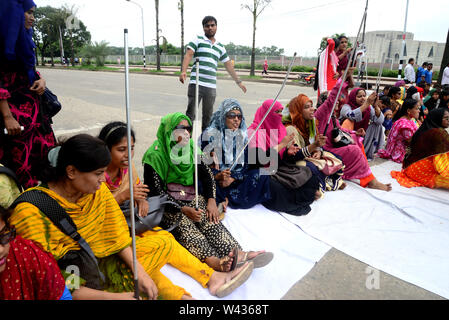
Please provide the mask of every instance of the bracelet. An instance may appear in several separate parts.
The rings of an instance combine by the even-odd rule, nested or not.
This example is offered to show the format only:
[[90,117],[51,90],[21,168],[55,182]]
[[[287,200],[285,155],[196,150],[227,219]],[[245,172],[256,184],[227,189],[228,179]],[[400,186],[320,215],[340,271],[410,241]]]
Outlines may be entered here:
[[235,82],[238,84],[242,83],[242,80],[240,79],[236,80]]

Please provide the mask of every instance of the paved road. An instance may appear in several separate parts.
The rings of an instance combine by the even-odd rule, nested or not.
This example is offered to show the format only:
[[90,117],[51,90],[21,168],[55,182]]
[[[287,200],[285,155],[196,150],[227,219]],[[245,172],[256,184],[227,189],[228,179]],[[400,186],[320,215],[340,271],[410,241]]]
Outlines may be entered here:
[[[41,69],[42,76],[47,80],[47,85],[59,96],[64,108],[54,119],[54,128],[57,136],[62,137],[84,132],[96,135],[104,124],[113,120],[125,120],[124,75],[119,73]],[[437,295],[384,273],[380,272],[379,289],[366,289],[367,265],[335,249],[331,249],[316,265],[312,270],[289,290],[283,299],[443,299]],[[135,152],[136,163],[141,158],[146,149],[154,140],[161,116],[174,111],[185,112],[187,100],[186,94],[187,86],[180,84],[177,78],[165,76],[132,74],[130,78],[130,102],[132,110],[133,127],[137,135],[137,144]],[[273,84],[247,82],[248,93],[243,94],[233,81],[219,80],[217,94],[216,107],[224,98],[233,97],[241,102],[247,116],[247,122],[251,122],[256,109],[265,99],[274,98],[280,86]],[[312,98],[316,95],[310,87],[286,86],[279,100],[284,104],[299,93],[305,93]],[[139,175],[143,170],[138,166]]]

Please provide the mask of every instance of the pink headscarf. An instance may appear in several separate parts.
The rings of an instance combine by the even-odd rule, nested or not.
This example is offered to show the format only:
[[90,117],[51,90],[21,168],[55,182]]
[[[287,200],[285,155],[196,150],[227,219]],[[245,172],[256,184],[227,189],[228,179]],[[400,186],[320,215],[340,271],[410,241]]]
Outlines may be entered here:
[[[362,129],[367,130],[369,123],[371,112],[371,107],[369,107],[363,112],[362,116],[362,120],[354,123],[354,130],[358,130],[360,128],[364,128]],[[362,90],[366,92],[363,88],[358,87],[353,89],[352,89],[348,97],[348,103],[350,106],[353,111],[361,106],[357,104],[356,99],[358,92]]]
[[[272,109],[260,127],[254,138],[250,142],[250,147],[255,148],[260,148],[266,152],[270,147],[274,147],[278,145],[286,135],[286,129],[282,122],[282,114],[275,112],[284,108],[280,102],[276,101]],[[250,137],[261,121],[273,102],[273,99],[268,99],[257,109],[253,123],[248,127],[248,135]],[[279,151],[282,158],[285,148]],[[270,132],[273,130],[277,130],[277,136],[275,135],[276,131]]]

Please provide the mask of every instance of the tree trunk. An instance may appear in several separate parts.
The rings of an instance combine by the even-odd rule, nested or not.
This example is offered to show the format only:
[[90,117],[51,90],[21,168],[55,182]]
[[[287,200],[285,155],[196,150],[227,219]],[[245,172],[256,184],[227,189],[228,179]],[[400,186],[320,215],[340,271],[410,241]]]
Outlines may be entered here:
[[253,13],[253,37],[252,44],[251,59],[251,63],[250,76],[255,76],[255,43],[256,27],[257,13],[257,9],[256,5],[255,5]]
[[54,67],[54,54],[52,49],[51,52],[51,66]]
[[160,65],[160,54],[159,35],[159,0],[155,0],[156,18],[156,49],[157,57],[156,61],[157,65],[157,70],[159,71],[161,70]]
[[184,49],[185,51],[184,44],[184,4],[183,0],[180,0],[181,21],[181,64],[180,68],[182,72],[182,64],[184,57]]

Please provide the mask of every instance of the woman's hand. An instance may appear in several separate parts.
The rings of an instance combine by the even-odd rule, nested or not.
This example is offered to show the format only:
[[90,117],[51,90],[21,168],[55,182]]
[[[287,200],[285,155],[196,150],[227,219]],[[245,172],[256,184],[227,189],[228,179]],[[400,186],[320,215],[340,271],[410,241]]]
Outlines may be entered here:
[[206,215],[210,222],[216,224],[220,223],[219,222],[219,214],[215,199],[213,198],[209,198],[208,201]]
[[136,203],[138,207],[138,213],[140,217],[145,217],[148,215],[149,209],[149,204],[147,200],[145,199],[141,200],[137,200]]
[[46,82],[45,80],[41,78],[41,79],[34,81],[33,85],[30,88],[31,91],[38,94],[38,95],[42,95],[44,93],[46,86]]
[[[134,192],[134,199],[135,201],[142,200],[146,200],[146,199],[148,196],[149,191],[150,191],[147,185],[141,183],[139,184],[134,185],[133,194]],[[129,199],[129,196],[128,197]]]
[[181,212],[184,214],[193,221],[195,222],[199,222],[201,221],[201,217],[204,212],[202,209],[195,210],[194,208],[186,206],[185,206],[181,208]]
[[318,150],[314,151],[311,155],[312,158],[317,159],[321,159],[322,154],[321,150]]
[[230,177],[231,173],[230,169],[225,169],[227,170],[224,170],[215,175],[215,180],[219,181],[224,180],[229,177]]
[[[19,135],[21,132],[21,127],[17,120],[12,117],[12,115],[4,117],[4,125],[7,131],[8,131],[8,135],[10,135],[14,136],[15,135]],[[4,134],[2,133],[4,132],[0,133],[0,134]]]
[[375,102],[377,98],[377,94],[378,93],[374,92],[370,94],[366,100],[366,102],[370,105],[374,105]]
[[355,133],[356,135],[362,137],[366,135],[364,134],[366,134],[364,129],[363,128],[359,128]]
[[220,186],[224,188],[225,188],[231,185],[235,180],[235,179],[229,176],[225,177],[223,180],[222,179],[219,183]]
[[138,280],[139,288],[139,292],[145,293],[148,296],[149,300],[157,300],[158,296],[158,290],[156,285],[149,275],[148,275],[142,267],[138,275],[139,279]]
[[290,145],[290,146],[287,151],[288,155],[292,156],[296,155],[296,154],[300,149],[301,148],[296,145],[297,144],[294,144]]
[[288,144],[294,140],[295,134],[296,133],[291,133],[290,135],[286,135],[282,140],[278,146],[278,151],[286,147],[287,147]]

